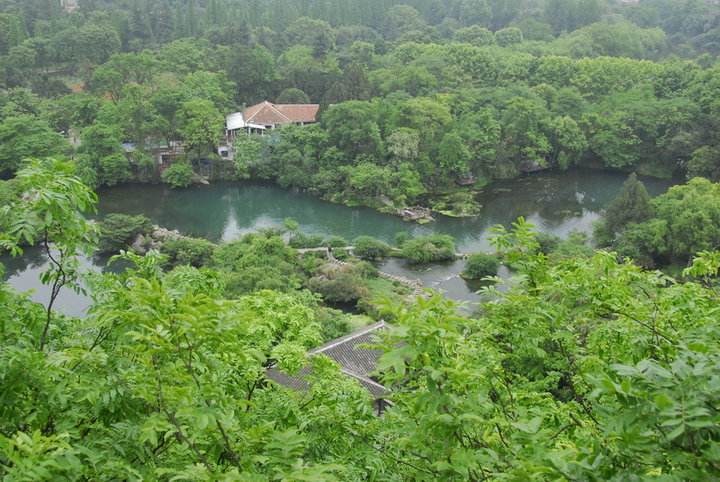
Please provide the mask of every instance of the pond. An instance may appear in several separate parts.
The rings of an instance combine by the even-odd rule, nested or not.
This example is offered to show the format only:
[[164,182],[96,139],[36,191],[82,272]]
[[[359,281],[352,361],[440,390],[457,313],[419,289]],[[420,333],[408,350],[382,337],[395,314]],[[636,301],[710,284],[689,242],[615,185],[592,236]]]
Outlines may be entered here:
[[[453,218],[437,214],[435,222],[423,225],[414,224],[395,216],[360,207],[349,207],[325,202],[310,194],[283,189],[273,184],[252,181],[206,185],[177,190],[161,185],[132,184],[99,190],[98,218],[110,213],[144,214],[158,225],[215,241],[228,241],[261,228],[281,226],[285,218],[292,218],[300,224],[300,231],[308,235],[340,236],[350,240],[361,235],[371,235],[392,244],[396,233],[406,231],[413,236],[441,233],[454,236],[459,252],[488,250],[490,230],[495,224],[507,225],[521,216],[536,225],[538,230],[564,237],[573,230],[591,233],[593,222],[599,219],[601,210],[617,193],[627,174],[592,170],[573,170],[561,173],[536,173],[522,178],[491,183],[477,197],[483,206],[482,215],[468,218]],[[448,298],[477,302],[478,283],[467,282],[456,275],[463,269],[463,261],[414,268],[402,260],[389,259],[379,266],[384,271],[420,281],[426,286],[446,291]],[[40,249],[28,249],[21,258],[0,257],[0,262],[5,265],[7,280],[20,291],[37,290],[32,296],[38,301],[46,303],[50,290],[39,284],[38,275],[47,263],[47,256]],[[81,314],[87,306],[87,300],[66,290],[58,304],[59,308],[72,315]],[[651,195],[656,196],[682,180],[642,179]],[[93,269],[105,269],[106,258],[83,259],[83,265]]]

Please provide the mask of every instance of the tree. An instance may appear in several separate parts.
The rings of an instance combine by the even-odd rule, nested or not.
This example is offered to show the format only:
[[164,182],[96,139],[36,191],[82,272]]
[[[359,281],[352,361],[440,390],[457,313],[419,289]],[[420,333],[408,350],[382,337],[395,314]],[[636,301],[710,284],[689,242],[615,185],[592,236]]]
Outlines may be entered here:
[[327,129],[331,142],[350,157],[354,157],[360,154],[367,154],[380,157],[383,151],[382,141],[378,124],[378,116],[377,109],[371,103],[362,101],[350,101],[331,106],[322,114],[322,123]]
[[473,25],[456,30],[454,34],[454,39],[456,42],[467,43],[479,47],[491,45],[495,44],[495,39],[491,31],[478,25]]
[[709,146],[703,146],[692,152],[692,158],[688,161],[687,168],[689,177],[704,177],[714,182],[720,181],[720,149]]
[[499,266],[499,262],[496,256],[484,253],[473,253],[467,260],[462,276],[471,279],[477,279],[489,276],[493,276],[497,275],[497,271]]
[[226,284],[225,293],[232,297],[243,294],[265,289],[287,292],[297,289],[305,277],[300,268],[297,250],[290,247],[278,236],[267,237],[256,234],[249,234],[238,240],[220,245],[213,253],[209,266],[217,269],[221,272]]
[[195,173],[190,163],[186,160],[178,160],[162,172],[162,178],[163,182],[169,183],[172,188],[185,187],[189,186]]
[[590,149],[598,155],[608,167],[620,168],[631,166],[639,159],[639,155],[633,147],[639,145],[641,141],[626,122],[627,116],[626,112],[618,111],[609,116],[600,117],[596,115],[589,115],[584,119],[589,125],[589,132],[588,141]]
[[[685,398],[683,388],[701,391],[712,369],[705,370],[703,348],[686,344],[710,330],[704,342],[718,337],[707,314],[717,295],[692,283],[668,287],[665,280],[628,263],[619,265],[611,253],[598,253],[592,259],[553,265],[533,249],[532,234],[522,220],[514,231],[501,231],[499,242],[506,254],[523,261],[521,286],[485,304],[477,320],[469,321],[457,315],[456,307],[438,296],[413,306],[392,309],[399,331],[386,336],[379,369],[385,374],[384,381],[396,388],[393,393],[404,401],[390,411],[392,417],[409,422],[407,438],[385,447],[394,449],[393,455],[413,464],[417,473],[436,479],[495,477],[506,474],[522,478],[550,472],[555,477],[629,477],[646,472],[648,466],[664,467],[691,477],[714,459],[694,454],[689,440],[696,437],[702,445],[713,443],[707,428],[714,411],[697,410],[697,419],[684,421],[682,413],[697,405],[696,398]],[[687,296],[700,303],[679,321],[665,309],[673,310],[678,297]],[[579,440],[608,440],[607,433],[614,434],[611,459],[605,459],[608,448],[574,444]],[[680,465],[666,466],[667,456],[646,448],[646,443],[671,449]],[[465,445],[483,440],[492,452],[470,450],[463,452]],[[573,467],[574,462],[588,458],[603,462],[583,468]],[[680,425],[672,434],[658,425],[658,418],[669,426]],[[539,462],[547,457],[564,457],[565,463]],[[533,460],[539,465],[517,466],[517,460]],[[603,394],[603,401],[590,405],[599,393]],[[497,438],[482,437],[492,428]],[[658,352],[657,338],[668,353]],[[524,451],[532,439],[532,454]],[[458,450],[466,454],[461,460],[457,456]],[[585,374],[576,373],[581,365]]]
[[460,0],[457,17],[463,25],[469,26],[476,25],[489,25],[492,14],[492,10],[487,0]]
[[494,35],[496,43],[500,46],[506,47],[517,44],[522,42],[523,38],[522,32],[519,28],[513,27],[508,27],[497,31]]
[[403,103],[398,106],[398,125],[416,130],[420,135],[420,140],[421,144],[426,151],[430,150],[435,141],[439,140],[445,128],[452,120],[450,109],[447,105],[440,103],[428,98],[413,98]]
[[195,151],[196,158],[200,159],[204,154],[215,153],[215,149],[221,137],[224,126],[224,121],[223,117],[215,106],[208,100],[195,99],[183,103],[179,115],[181,121],[181,125],[179,131],[189,149]]
[[552,146],[552,156],[550,161],[556,163],[562,169],[566,169],[572,164],[578,164],[580,160],[588,148],[588,144],[584,134],[575,120],[568,116],[553,118],[548,124],[548,133],[550,142]]
[[93,187],[104,185],[110,186],[131,180],[130,163],[123,150],[122,142],[123,136],[121,129],[114,125],[97,123],[83,129],[81,137],[82,141],[77,162],[77,173],[85,183]]
[[420,140],[418,132],[411,129],[401,128],[392,132],[386,139],[388,153],[393,161],[400,164],[405,163],[411,163],[415,161],[419,154],[419,142]]
[[464,143],[460,135],[454,132],[449,132],[443,136],[442,140],[438,148],[438,158],[440,167],[439,172],[439,176],[440,182],[445,184],[470,176],[470,169],[469,162],[471,158],[471,152]]
[[637,223],[641,223],[650,219],[653,215],[653,209],[650,203],[650,197],[643,183],[637,179],[636,173],[631,173],[627,180],[623,183],[617,196],[607,205],[604,220],[605,226],[611,236],[613,236],[620,231],[631,222]]
[[402,255],[411,263],[425,263],[438,261],[455,260],[456,256],[454,240],[451,236],[445,235],[437,234],[423,237],[416,237],[405,242],[402,246]]
[[96,245],[95,227],[82,215],[94,211],[97,196],[73,174],[73,167],[70,163],[48,159],[44,160],[31,160],[29,164],[17,173],[23,197],[0,208],[0,221],[3,233],[0,237],[0,247],[15,254],[21,253],[20,245],[41,245],[50,260],[49,268],[42,275],[42,283],[51,285],[50,298],[42,321],[38,320],[28,330],[35,337],[36,349],[44,351],[49,338],[53,320],[53,306],[62,288],[66,286],[80,291],[78,254],[91,255]]
[[540,165],[545,165],[545,157],[551,150],[550,142],[545,132],[545,127],[543,122],[547,117],[547,112],[543,103],[534,98],[514,97],[506,101],[507,107],[503,114],[503,128],[502,137],[503,141],[509,144],[509,149],[501,155],[517,166],[523,162],[536,163]]
[[353,240],[354,249],[353,252],[358,257],[376,260],[381,259],[387,256],[391,248],[386,244],[375,238],[368,236],[359,236]]
[[228,52],[225,62],[225,68],[229,79],[237,85],[235,100],[248,104],[248,105],[275,97],[278,90],[277,83],[280,79],[280,75],[277,69],[275,58],[271,52],[260,43],[251,49],[243,45],[236,45]]
[[114,54],[120,51],[121,47],[120,39],[116,31],[109,22],[87,22],[78,30],[78,47],[82,57],[95,64],[101,64],[105,62]]
[[266,144],[262,139],[257,136],[246,134],[238,134],[232,144],[232,146],[235,152],[234,165],[237,177],[241,179],[250,177],[250,168],[255,166],[260,163],[264,148]]
[[206,41],[190,38],[183,38],[163,45],[158,54],[158,60],[164,63],[164,69],[180,74],[192,72],[208,70],[210,58],[209,53],[210,47]]
[[280,104],[309,104],[310,100],[308,96],[304,92],[299,89],[295,88],[289,88],[282,91],[275,100],[275,103]]
[[422,18],[416,9],[408,5],[395,5],[387,11],[382,31],[386,39],[391,40],[395,40],[406,32],[420,30],[426,23]]
[[142,215],[135,216],[116,213],[111,213],[104,217],[98,226],[100,234],[98,248],[100,252],[117,253],[121,250],[128,249],[139,235],[147,236],[152,232],[153,226],[149,219]]
[[690,260],[699,251],[716,249],[720,243],[720,184],[714,184],[703,178],[693,178],[685,185],[673,186],[664,194],[655,199],[652,204],[655,210],[655,216],[666,223],[667,229],[667,235],[666,240],[671,259],[684,263]]
[[166,262],[168,266],[172,267],[183,266],[190,266],[200,268],[209,262],[215,247],[210,241],[200,238],[193,238],[184,236],[179,238],[171,238],[164,241],[159,251],[168,257]]
[[349,166],[346,168],[348,176],[348,183],[351,189],[363,197],[374,197],[389,192],[392,173],[389,169],[378,166],[370,162],[362,162],[355,166]]
[[334,49],[334,34],[330,24],[324,21],[305,17],[300,17],[291,23],[285,31],[287,37],[290,45],[304,45],[311,46],[315,57],[322,58]]
[[321,295],[326,302],[335,303],[341,303],[354,302],[368,295],[368,290],[364,283],[364,279],[357,268],[357,264],[356,265],[343,266],[333,271],[327,270],[320,275],[312,278],[308,281],[308,289]]
[[24,164],[24,160],[32,156],[44,157],[53,156],[66,156],[70,151],[70,143],[51,128],[47,122],[30,115],[22,115],[17,117],[10,117],[3,120],[0,124],[0,172],[6,173],[13,173]]

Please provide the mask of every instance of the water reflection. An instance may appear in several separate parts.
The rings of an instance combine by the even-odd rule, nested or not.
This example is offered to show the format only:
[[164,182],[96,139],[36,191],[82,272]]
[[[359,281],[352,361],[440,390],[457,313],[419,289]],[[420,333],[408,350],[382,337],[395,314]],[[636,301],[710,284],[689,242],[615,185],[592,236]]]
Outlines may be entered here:
[[[438,215],[434,223],[419,225],[366,208],[351,208],[325,202],[311,195],[260,182],[221,183],[176,190],[160,185],[127,185],[99,190],[98,218],[110,213],[144,214],[156,224],[215,241],[227,241],[262,228],[281,226],[285,218],[292,218],[300,224],[300,229],[305,235],[338,236],[351,240],[360,235],[371,235],[392,244],[396,233],[406,231],[415,236],[437,233],[449,234],[455,238],[458,251],[467,252],[490,249],[487,239],[494,224],[507,225],[522,215],[540,230],[563,236],[574,230],[591,232],[593,223],[600,217],[600,210],[617,194],[626,174],[597,171],[570,171],[556,174],[537,173],[517,180],[497,182],[485,188],[476,198],[484,206],[481,216],[466,218],[454,218]],[[448,298],[477,301],[476,286],[458,277],[445,278],[459,273],[463,267],[463,261],[433,267],[425,271],[390,260],[383,264],[383,270],[413,279],[418,278],[425,283],[446,291]],[[0,257],[6,268],[5,277],[20,290],[36,289],[39,297],[47,288],[39,284],[38,276],[47,260],[41,250],[30,249],[20,258]],[[658,195],[679,181],[643,179],[651,195]],[[92,269],[106,269],[104,259],[85,259],[83,264]],[[81,302],[71,296],[63,301],[63,306],[72,308]]]

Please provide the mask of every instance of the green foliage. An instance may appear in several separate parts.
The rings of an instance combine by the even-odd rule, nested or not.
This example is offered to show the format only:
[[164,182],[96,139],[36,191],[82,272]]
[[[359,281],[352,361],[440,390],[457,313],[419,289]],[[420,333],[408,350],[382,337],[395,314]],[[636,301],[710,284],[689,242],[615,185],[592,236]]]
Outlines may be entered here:
[[26,158],[33,157],[42,157],[65,156],[70,152],[70,146],[68,142],[53,130],[47,122],[29,115],[23,115],[16,117],[9,117],[0,121],[0,172],[13,173],[23,165]]
[[178,238],[170,238],[163,242],[160,248],[160,252],[168,257],[167,264],[171,267],[184,265],[200,268],[209,262],[215,248],[215,245],[209,241],[201,238],[182,237]]
[[214,153],[221,136],[224,125],[223,118],[219,110],[208,100],[195,99],[184,103],[178,113],[181,122],[179,132],[190,150],[195,150],[198,160],[203,154]]
[[310,100],[308,96],[302,90],[295,88],[289,88],[283,90],[278,96],[275,100],[275,103],[280,104],[309,104]]
[[318,321],[321,326],[321,332],[324,343],[341,337],[353,331],[353,327],[352,320],[353,316],[336,309],[328,308],[318,309],[317,316]]
[[296,250],[290,247],[278,236],[266,237],[255,234],[249,234],[240,239],[218,246],[213,253],[209,266],[218,270],[222,275],[227,286],[226,291],[226,296],[233,297],[263,289],[269,289],[286,292],[298,288],[306,277],[300,268],[299,256]]
[[702,251],[696,254],[698,255],[693,260],[692,265],[683,270],[683,276],[702,276],[706,277],[713,276],[717,276],[720,270],[720,251]]
[[404,242],[402,246],[402,254],[410,263],[425,263],[437,261],[454,260],[456,256],[454,240],[451,236],[438,234],[422,237],[417,237]]
[[321,295],[324,300],[331,303],[356,301],[368,295],[368,291],[364,281],[366,277],[362,265],[348,265],[350,266],[328,267],[322,268],[319,274],[308,281],[308,289]]
[[172,188],[185,187],[189,186],[191,184],[194,173],[193,169],[189,162],[181,160],[174,163],[168,168],[163,171],[162,176],[162,181],[170,184]]
[[603,223],[598,229],[602,238],[602,230],[606,230],[609,238],[612,239],[616,233],[620,231],[631,222],[640,223],[645,221],[652,217],[653,210],[650,204],[650,197],[642,182],[638,180],[636,174],[633,172],[623,184],[618,194],[607,207]]
[[[368,394],[324,357],[313,358],[310,390],[295,394],[264,379],[264,369],[275,364],[292,373],[308,363],[303,351],[349,328],[340,314],[323,326],[312,294],[292,293],[316,267],[315,259],[302,260],[278,237],[251,236],[216,249],[212,259],[220,274],[185,266],[163,275],[158,254],[120,256],[137,265],[124,273],[94,274],[87,319],[76,319],[52,313],[53,302],[62,286],[81,287],[76,253],[92,254],[95,234],[81,212],[91,211],[96,198],[72,173],[95,185],[124,182],[133,170],[119,143],[134,141],[139,174],[149,180],[155,168],[143,144],[183,138],[195,158],[212,157],[223,126],[221,113],[267,99],[323,102],[322,126],[289,126],[254,144],[236,145],[235,178],[254,174],[341,201],[388,196],[398,204],[413,203],[429,188],[470,173],[479,179],[514,176],[527,164],[564,167],[587,164],[665,174],[679,166],[691,176],[717,180],[718,68],[711,65],[717,41],[717,6],[707,2],[652,1],[628,5],[586,0],[513,1],[453,0],[446,4],[381,2],[295,2],[291,5],[251,0],[242,10],[223,2],[81,2],[80,13],[64,14],[56,2],[6,0],[0,10],[0,169],[6,176],[20,169],[19,180],[1,185],[0,240],[4,249],[39,243],[51,257],[51,269],[42,276],[53,292],[45,309],[0,283],[0,383],[0,475],[6,479],[349,480],[629,480],[649,478],[708,479],[718,473],[717,292],[617,262],[615,254],[595,254],[576,236],[552,249],[553,240],[534,238],[533,227],[521,219],[510,230],[499,228],[494,242],[520,272],[505,294],[482,305],[477,319],[457,317],[455,305],[437,297],[394,309],[396,330],[387,335],[381,369],[393,405],[380,420],[373,416]],[[708,284],[717,271],[717,186],[697,178],[650,203],[655,213],[627,218],[638,207],[608,209],[615,250],[649,266],[696,259],[686,273]],[[58,132],[83,134],[75,165],[24,160],[27,156],[70,155],[71,147]],[[371,297],[383,291],[403,300],[408,296],[386,279],[365,280]],[[169,175],[168,182],[187,186],[193,170],[187,163]],[[172,248],[197,261],[207,244]],[[79,81],[87,81],[87,92],[52,98]],[[698,60],[659,59],[669,51]],[[371,258],[389,248],[370,244]]]
[[694,178],[685,185],[673,186],[668,192],[650,201],[655,215],[643,223],[631,223],[623,229],[613,245],[621,254],[628,255],[647,266],[672,262],[688,263],[697,252],[715,249],[720,242],[720,231],[717,227],[720,216],[720,192],[717,185],[703,178]]
[[594,251],[593,248],[587,245],[589,236],[583,232],[574,231],[569,233],[568,240],[559,242],[555,249],[550,253],[549,257],[552,261],[556,261],[564,259],[571,259],[586,258],[592,256]]
[[692,152],[692,157],[688,163],[688,177],[705,177],[714,182],[720,181],[720,149],[709,146],[703,146]]
[[387,256],[390,251],[390,247],[385,243],[375,238],[368,236],[360,236],[354,239],[353,244],[354,248],[353,252],[356,256],[373,260],[381,259]]
[[495,39],[491,31],[478,25],[472,25],[470,26],[456,30],[454,36],[454,40],[458,42],[467,43],[477,46],[483,46],[492,45],[495,43]]
[[462,276],[471,279],[477,279],[489,276],[493,276],[497,275],[498,268],[500,263],[496,256],[484,253],[474,253],[468,257]]
[[52,331],[54,318],[52,308],[62,288],[66,286],[81,292],[78,254],[89,256],[94,252],[97,243],[96,228],[82,214],[94,212],[97,196],[73,174],[72,164],[52,159],[41,160],[30,160],[29,165],[18,172],[17,176],[23,196],[14,202],[0,207],[0,249],[8,250],[14,255],[23,253],[19,245],[39,245],[45,250],[50,261],[49,266],[41,275],[41,283],[52,286],[44,320],[33,319],[33,327],[28,327],[27,336],[35,337],[29,343],[34,344],[41,353],[45,349]]
[[325,241],[324,242],[323,244],[334,248],[337,247],[346,247],[352,245],[345,238],[337,236],[333,236]]
[[20,190],[19,180],[14,179],[4,181],[0,180],[0,206],[7,204],[16,200],[19,195],[21,194]]
[[104,217],[98,225],[100,233],[99,250],[102,252],[116,252],[126,249],[134,242],[138,235],[148,236],[153,231],[153,226],[148,217],[141,215],[136,216],[112,213]]
[[494,35],[496,43],[500,46],[507,47],[522,42],[523,38],[522,32],[519,28],[513,27],[509,27],[497,31]]
[[539,251],[546,255],[555,250],[559,244],[563,240],[558,236],[543,232],[539,232],[535,237],[539,247],[538,246]]
[[395,244],[398,247],[402,248],[403,244],[410,239],[410,235],[407,231],[403,231],[395,234],[394,238]]
[[[640,478],[652,470],[691,477],[710,469],[716,458],[709,451],[695,452],[692,447],[707,447],[717,439],[714,408],[707,401],[717,392],[708,383],[715,357],[717,330],[711,327],[717,294],[693,284],[679,285],[656,273],[647,273],[630,264],[618,264],[611,253],[598,253],[592,258],[551,266],[534,253],[533,243],[517,245],[515,241],[528,239],[530,227],[521,219],[512,231],[501,230],[496,243],[525,265],[512,287],[496,301],[485,303],[479,319],[468,320],[455,315],[455,306],[437,297],[395,310],[397,331],[386,337],[380,368],[393,388],[396,403],[383,418],[386,426],[414,421],[402,440],[386,445],[424,477],[442,479],[488,477],[530,478],[538,474],[553,478]],[[481,450],[467,450],[463,447],[483,445]]]
[[315,248],[320,247],[323,243],[323,237],[320,235],[306,235],[300,232],[295,232],[290,238],[288,242],[289,246],[297,249],[300,248]]

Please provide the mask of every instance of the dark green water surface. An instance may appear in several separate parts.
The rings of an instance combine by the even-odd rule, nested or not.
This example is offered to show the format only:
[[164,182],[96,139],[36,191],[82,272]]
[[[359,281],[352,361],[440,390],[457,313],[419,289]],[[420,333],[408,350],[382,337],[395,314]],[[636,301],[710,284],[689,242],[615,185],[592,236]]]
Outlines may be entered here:
[[[256,182],[223,183],[173,190],[161,185],[130,185],[101,189],[99,195],[98,215],[102,217],[108,213],[145,214],[156,224],[215,241],[227,241],[265,227],[281,226],[285,218],[292,218],[300,224],[300,230],[308,235],[341,236],[350,240],[360,235],[370,235],[392,243],[396,232],[407,231],[412,235],[439,233],[452,235],[456,240],[458,251],[465,252],[488,249],[489,229],[496,224],[507,225],[522,215],[540,230],[563,236],[574,230],[590,232],[602,209],[617,193],[627,175],[620,173],[586,170],[552,174],[538,173],[520,179],[492,183],[477,197],[484,209],[480,216],[469,218],[454,218],[438,215],[433,223],[422,225],[407,222],[395,216],[360,207],[350,207],[324,202],[310,194],[282,189],[276,185]],[[427,286],[444,290],[449,298],[476,301],[476,286],[454,276],[462,270],[463,262],[419,267],[408,266],[404,261],[394,259],[381,264],[382,270],[420,280]],[[43,303],[47,296],[47,289],[38,283],[38,275],[48,260],[41,251],[30,248],[22,258],[0,257],[6,269],[6,279],[20,291],[35,289],[34,298]],[[71,314],[81,314],[88,302],[68,292],[60,302],[60,308]],[[653,197],[664,192],[679,180],[642,179]],[[98,270],[104,261],[90,258],[84,263]]]

